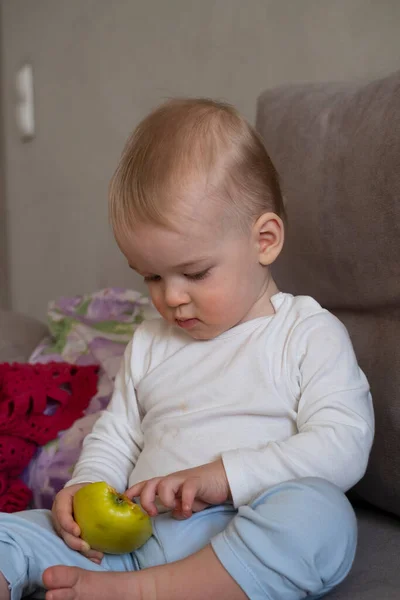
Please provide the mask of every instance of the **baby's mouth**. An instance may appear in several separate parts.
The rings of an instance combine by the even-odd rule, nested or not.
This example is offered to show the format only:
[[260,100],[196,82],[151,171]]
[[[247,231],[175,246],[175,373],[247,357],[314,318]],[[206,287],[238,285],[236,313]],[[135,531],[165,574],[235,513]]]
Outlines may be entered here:
[[188,319],[175,319],[176,324],[180,327],[185,329],[189,329],[193,327],[198,323],[200,322],[199,319],[194,318],[190,318]]

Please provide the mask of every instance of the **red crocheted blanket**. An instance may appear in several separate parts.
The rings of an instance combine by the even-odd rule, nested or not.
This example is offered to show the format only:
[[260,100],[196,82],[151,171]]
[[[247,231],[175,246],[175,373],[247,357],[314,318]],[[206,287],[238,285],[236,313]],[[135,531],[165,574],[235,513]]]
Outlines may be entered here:
[[99,368],[95,366],[77,366],[65,363],[31,364],[5,364],[0,364],[0,512],[12,512],[23,510],[28,507],[32,494],[28,487],[18,477],[28,465],[38,447],[56,438],[58,433],[69,428],[83,413],[97,390],[97,375]]

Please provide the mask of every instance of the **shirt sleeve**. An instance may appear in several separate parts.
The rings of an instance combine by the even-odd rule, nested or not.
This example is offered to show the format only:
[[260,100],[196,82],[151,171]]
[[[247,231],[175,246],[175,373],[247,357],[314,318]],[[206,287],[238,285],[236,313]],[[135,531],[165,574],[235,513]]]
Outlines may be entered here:
[[137,402],[132,373],[132,358],[135,353],[135,361],[139,358],[134,350],[137,346],[136,339],[136,332],[134,338],[127,346],[119,372],[116,378],[114,392],[108,408],[104,411],[96,422],[91,433],[86,436],[81,454],[74,470],[72,478],[67,484],[67,486],[79,483],[105,481],[120,492],[127,490],[128,480],[143,446],[143,437],[140,414]]
[[298,397],[297,414],[297,433],[284,441],[271,441],[260,449],[242,449],[225,452],[222,457],[231,490],[233,501],[236,507],[247,504],[269,488],[287,480],[309,477],[320,477],[331,482],[344,491],[355,485],[365,472],[374,435],[374,416],[368,382],[358,365],[351,342],[346,329],[341,322],[328,312],[324,312],[301,321],[295,328],[289,340],[286,363],[287,375],[292,384],[293,393]]

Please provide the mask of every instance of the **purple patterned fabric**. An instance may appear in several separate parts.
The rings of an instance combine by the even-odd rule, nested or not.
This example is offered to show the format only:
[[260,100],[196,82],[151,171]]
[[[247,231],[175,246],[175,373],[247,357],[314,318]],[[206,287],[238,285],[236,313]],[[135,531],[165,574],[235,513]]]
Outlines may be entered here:
[[75,464],[81,451],[83,439],[91,430],[101,411],[108,405],[113,389],[113,384],[126,346],[133,334],[136,327],[146,318],[151,318],[157,315],[148,298],[135,291],[113,288],[108,288],[89,295],[66,298],[50,303],[48,311],[48,320],[51,336],[43,341],[34,351],[30,359],[30,363],[45,363],[53,361],[74,363],[79,365],[98,364],[100,368],[97,394],[92,399],[84,417],[75,422],[71,428],[59,434],[58,438],[40,449],[24,474],[24,480],[33,492],[33,508],[51,508],[54,497],[70,478]]

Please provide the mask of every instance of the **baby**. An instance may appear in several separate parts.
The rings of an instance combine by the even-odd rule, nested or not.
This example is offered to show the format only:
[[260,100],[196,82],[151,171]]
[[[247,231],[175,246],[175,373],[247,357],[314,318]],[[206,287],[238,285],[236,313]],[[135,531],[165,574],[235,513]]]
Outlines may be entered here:
[[[14,599],[47,588],[46,600],[135,600],[239,600],[320,598],[344,579],[356,554],[356,519],[345,494],[364,474],[373,438],[373,410],[367,380],[359,368],[345,327],[310,296],[296,297],[278,290],[269,270],[283,247],[285,214],[277,175],[264,147],[254,130],[231,106],[208,100],[171,100],[150,114],[129,139],[110,187],[110,213],[116,240],[130,267],[143,277],[160,318],[142,323],[127,348],[110,405],[87,438],[70,482],[56,497],[52,512],[34,510],[0,517],[0,600]],[[152,518],[154,534],[144,546],[132,554],[103,556],[83,542],[72,512],[73,494],[87,483],[102,480],[138,499]]]

